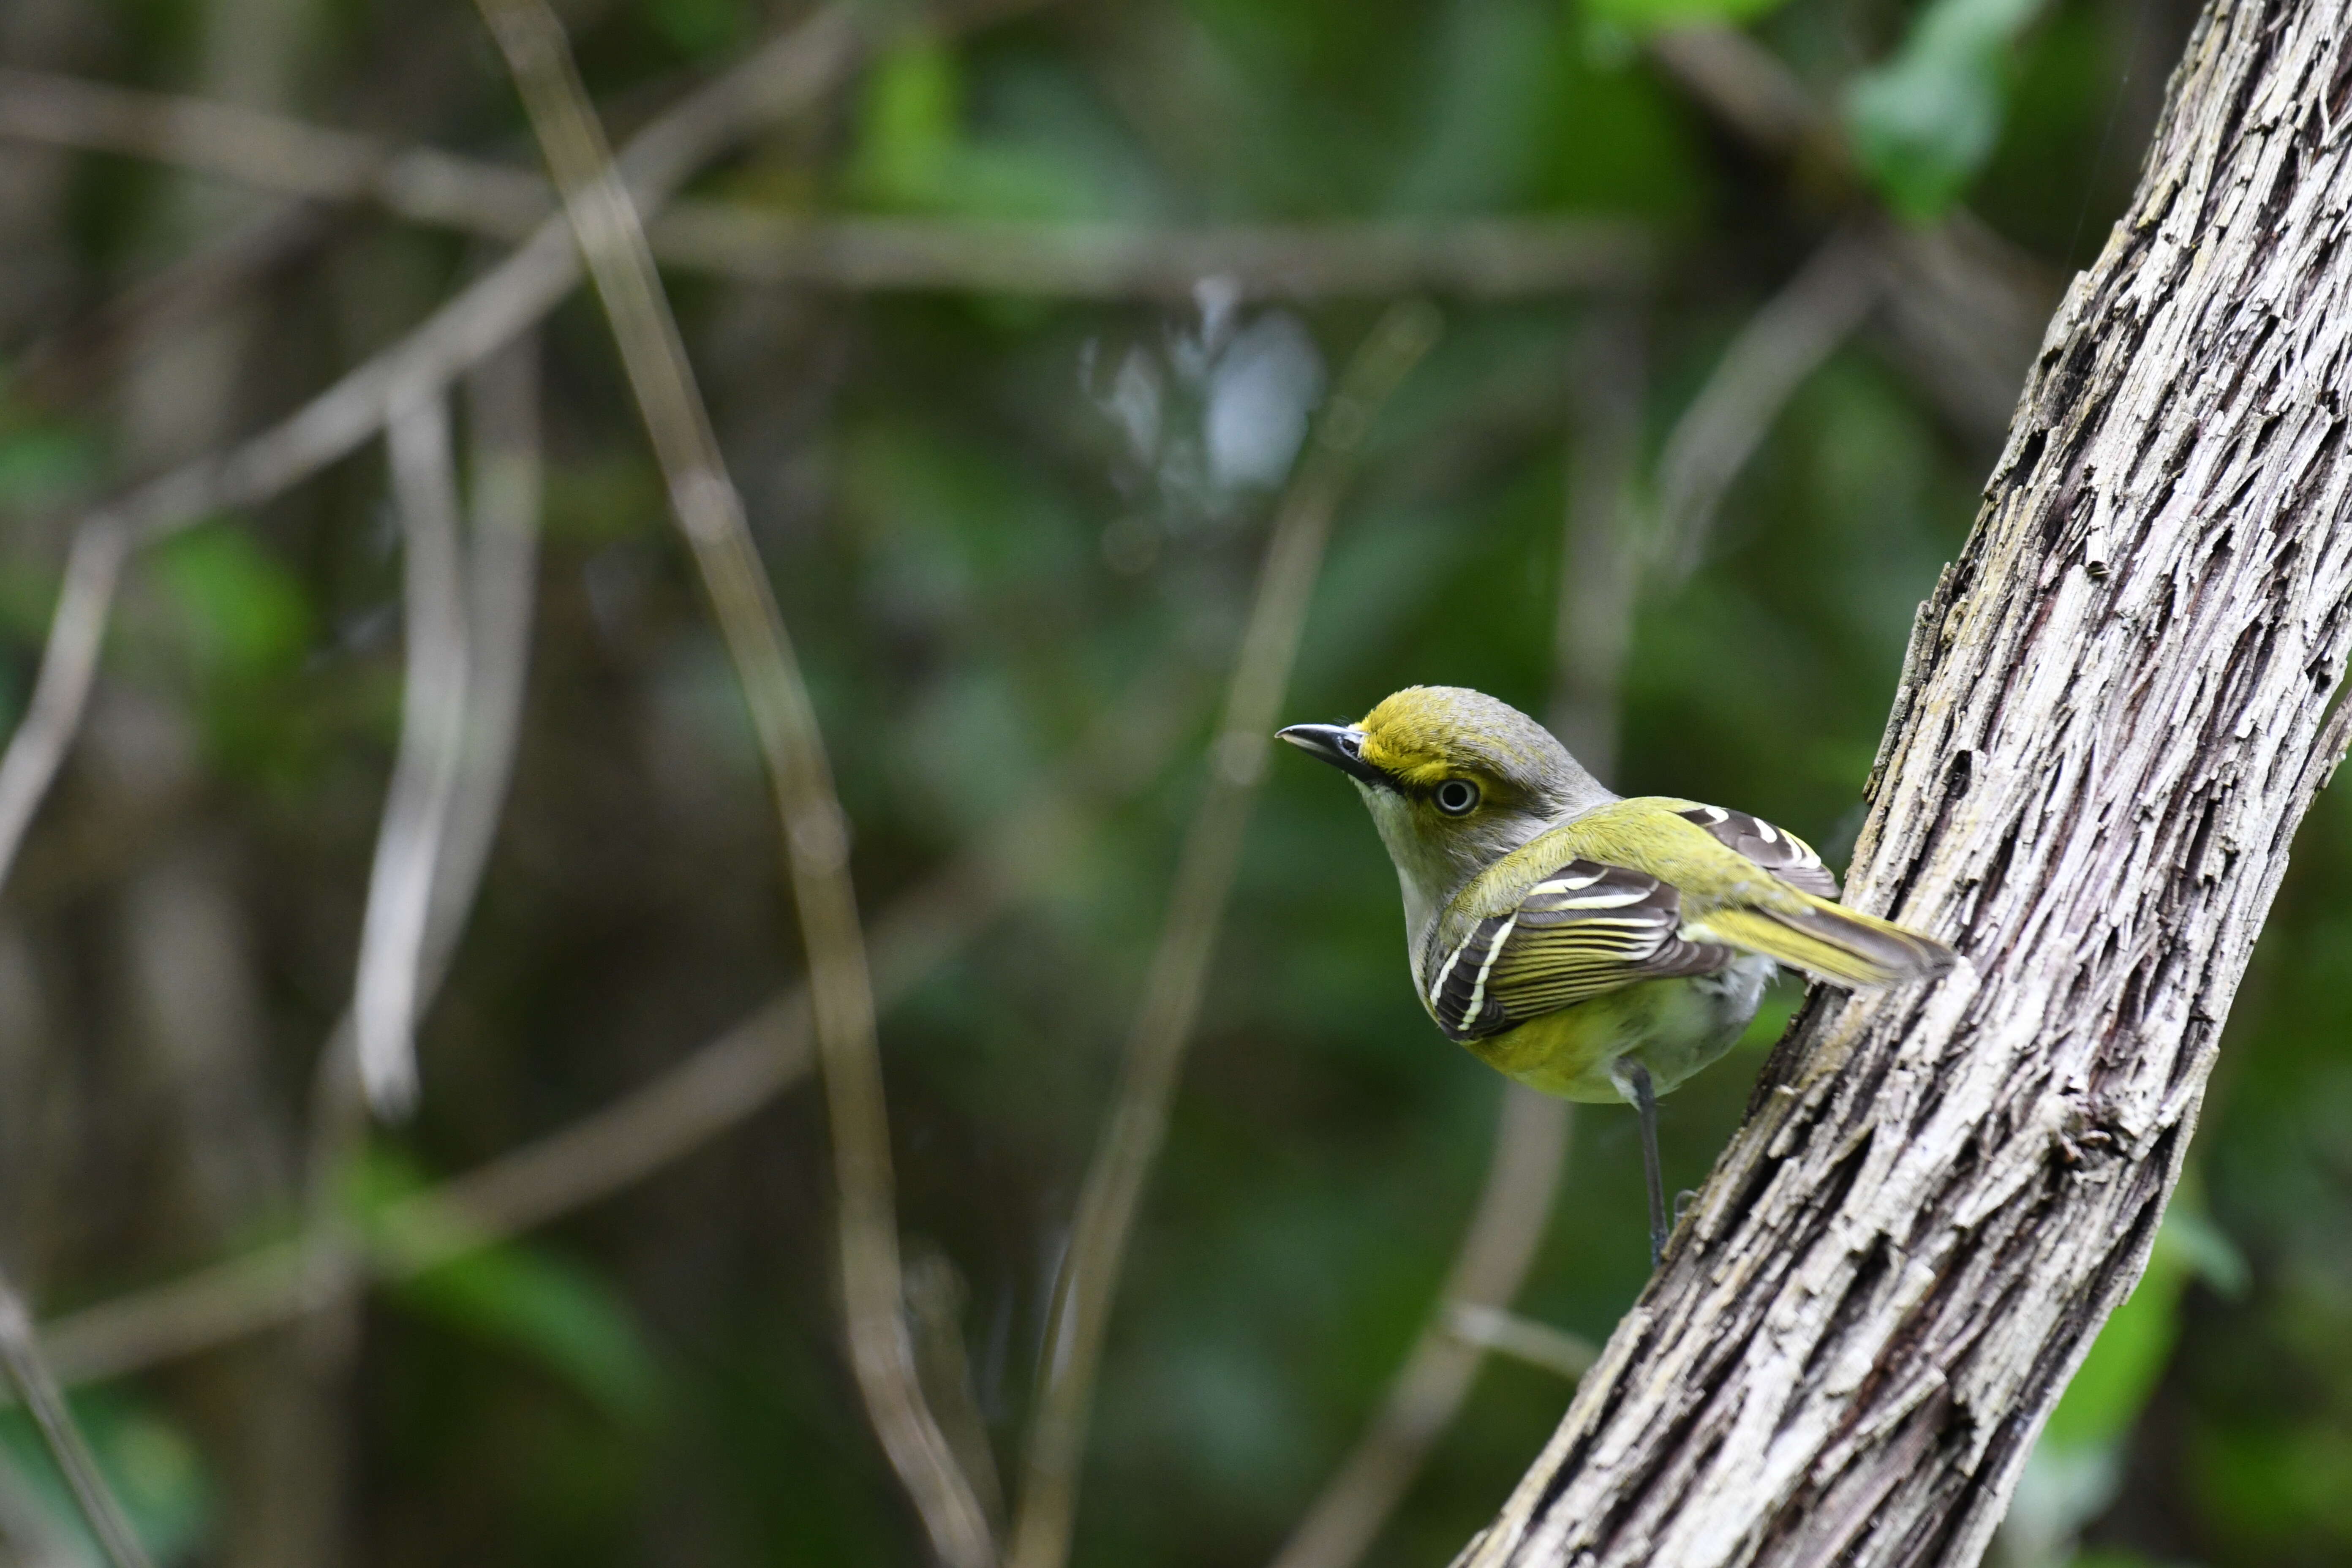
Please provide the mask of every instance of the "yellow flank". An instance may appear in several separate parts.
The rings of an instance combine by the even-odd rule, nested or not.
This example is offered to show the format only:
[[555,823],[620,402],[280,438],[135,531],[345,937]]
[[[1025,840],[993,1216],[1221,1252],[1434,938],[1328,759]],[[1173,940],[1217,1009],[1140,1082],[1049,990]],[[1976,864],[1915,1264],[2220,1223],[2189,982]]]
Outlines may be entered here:
[[1620,1103],[1624,1098],[1610,1074],[1613,1065],[1629,1055],[1649,1069],[1659,1093],[1666,1093],[1716,1059],[1735,1044],[1746,1017],[1720,1015],[1686,978],[1672,978],[1636,983],[1530,1020],[1503,1034],[1465,1042],[1466,1048],[1500,1072],[1545,1094],[1588,1103]]

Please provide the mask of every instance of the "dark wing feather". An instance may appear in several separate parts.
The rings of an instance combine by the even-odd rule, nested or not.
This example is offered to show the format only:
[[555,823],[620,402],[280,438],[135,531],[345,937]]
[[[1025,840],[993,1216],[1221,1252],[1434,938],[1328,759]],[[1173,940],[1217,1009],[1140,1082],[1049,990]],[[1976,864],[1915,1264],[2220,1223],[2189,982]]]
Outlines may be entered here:
[[1833,900],[1840,896],[1839,881],[1806,842],[1749,814],[1710,805],[1696,805],[1678,814],[1709,831],[1717,840],[1800,890]]
[[1456,1040],[1484,1037],[1639,981],[1712,972],[1734,957],[1728,947],[1682,940],[1679,895],[1674,888],[1646,874],[1578,859],[1549,874],[1509,912],[1478,921],[1453,947],[1433,954],[1425,985],[1433,1013],[1444,1032]]

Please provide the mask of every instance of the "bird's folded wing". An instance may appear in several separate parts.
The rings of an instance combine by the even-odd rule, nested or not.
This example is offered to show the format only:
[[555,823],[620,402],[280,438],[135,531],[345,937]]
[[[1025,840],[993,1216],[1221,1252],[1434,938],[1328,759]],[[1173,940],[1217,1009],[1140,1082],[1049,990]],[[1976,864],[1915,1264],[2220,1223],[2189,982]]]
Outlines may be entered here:
[[1835,900],[1840,896],[1839,881],[1808,843],[1750,814],[1695,803],[1686,803],[1676,807],[1676,814],[1707,830],[1721,843],[1793,887],[1822,899]]
[[1482,919],[1459,931],[1442,929],[1423,978],[1430,1009],[1442,1029],[1455,1040],[1483,1037],[1638,981],[1706,973],[1723,966],[1734,955],[1727,947],[1682,940],[1680,900],[1675,888],[1641,872],[1576,858],[1532,886],[1515,909]]

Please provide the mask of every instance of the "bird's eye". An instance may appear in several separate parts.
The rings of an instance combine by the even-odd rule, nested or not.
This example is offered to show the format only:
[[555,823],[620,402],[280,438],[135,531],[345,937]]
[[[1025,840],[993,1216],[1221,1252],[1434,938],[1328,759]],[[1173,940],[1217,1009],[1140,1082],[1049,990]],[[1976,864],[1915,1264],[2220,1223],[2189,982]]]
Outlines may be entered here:
[[1479,791],[1475,784],[1462,779],[1450,779],[1438,785],[1433,796],[1435,805],[1441,812],[1453,816],[1467,816],[1479,802]]
[[1361,749],[1361,739],[1355,734],[1343,731],[1338,738],[1338,745],[1344,753],[1352,758],[1360,755]]

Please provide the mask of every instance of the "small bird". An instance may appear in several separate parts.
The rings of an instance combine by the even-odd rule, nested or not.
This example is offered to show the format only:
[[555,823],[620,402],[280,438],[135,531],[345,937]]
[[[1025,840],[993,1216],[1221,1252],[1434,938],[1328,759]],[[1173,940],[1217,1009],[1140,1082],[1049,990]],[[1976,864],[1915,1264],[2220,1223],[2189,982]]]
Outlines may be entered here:
[[1620,797],[1600,784],[1548,731],[1507,703],[1464,687],[1412,687],[1389,696],[1356,724],[1295,724],[1277,735],[1351,776],[1400,874],[1414,988],[1440,1030],[1503,1073],[1542,1092],[1586,1102],[1631,1102],[1640,1114],[1654,1267],[1663,1254],[1667,1224],[1657,1149],[1655,1100],[1725,1054],[1752,1018],[1777,963],[1848,989],[1881,988],[1929,978],[1952,967],[1958,955],[1937,939],[1836,904],[1838,881],[1806,843],[1751,815],[1667,796]]

